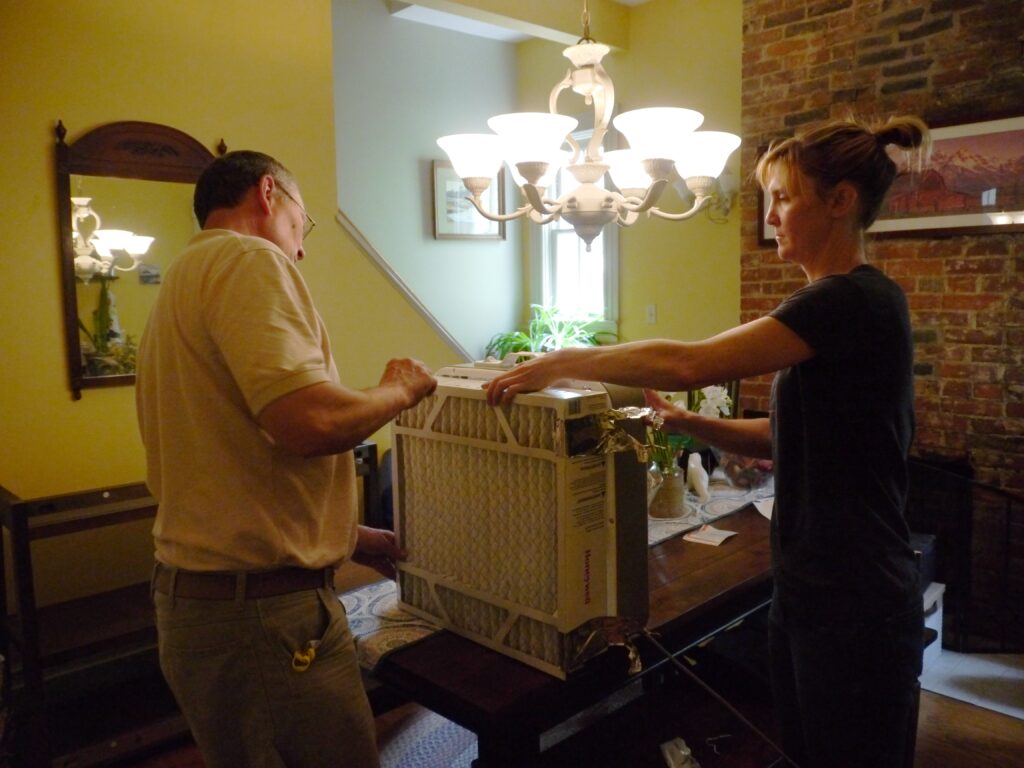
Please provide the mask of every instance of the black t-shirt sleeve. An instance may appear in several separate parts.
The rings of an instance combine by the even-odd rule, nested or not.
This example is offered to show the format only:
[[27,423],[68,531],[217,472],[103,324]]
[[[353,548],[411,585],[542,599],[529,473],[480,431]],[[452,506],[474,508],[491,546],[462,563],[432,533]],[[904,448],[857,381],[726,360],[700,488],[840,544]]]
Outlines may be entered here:
[[832,349],[840,339],[849,336],[851,325],[857,323],[859,312],[858,292],[848,281],[837,278],[827,277],[799,289],[784,300],[770,315],[790,328],[818,353]]

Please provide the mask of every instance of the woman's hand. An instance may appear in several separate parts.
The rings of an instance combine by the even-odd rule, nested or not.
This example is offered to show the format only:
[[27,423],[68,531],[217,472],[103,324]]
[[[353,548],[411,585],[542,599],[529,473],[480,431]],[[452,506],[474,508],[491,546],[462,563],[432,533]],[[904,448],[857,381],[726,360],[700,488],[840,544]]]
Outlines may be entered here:
[[656,414],[662,418],[664,431],[675,433],[686,432],[684,425],[687,418],[690,414],[687,410],[669,401],[654,390],[645,388],[643,391],[646,405],[654,410]]
[[389,579],[395,579],[397,572],[395,562],[407,559],[407,552],[398,546],[396,540],[394,532],[388,530],[372,528],[360,525],[358,529],[358,536],[356,546],[351,558],[353,562],[370,567]]
[[515,365],[512,369],[499,375],[486,384],[488,404],[493,405],[507,405],[519,393],[538,391],[568,377],[559,366],[566,350],[547,353]]

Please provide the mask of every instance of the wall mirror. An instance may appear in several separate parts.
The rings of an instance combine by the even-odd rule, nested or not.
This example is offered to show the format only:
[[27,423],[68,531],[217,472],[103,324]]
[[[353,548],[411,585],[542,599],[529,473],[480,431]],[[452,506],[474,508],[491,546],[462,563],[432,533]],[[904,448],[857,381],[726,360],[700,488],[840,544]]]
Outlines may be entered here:
[[[197,229],[191,207],[194,184],[205,167],[215,158],[213,153],[187,134],[160,124],[132,121],[106,124],[92,130],[71,143],[65,143],[66,129],[60,121],[56,126],[57,189],[64,323],[70,384],[74,399],[80,399],[82,389],[135,383],[135,349],[159,286],[161,274]],[[227,150],[222,140],[218,152]]]

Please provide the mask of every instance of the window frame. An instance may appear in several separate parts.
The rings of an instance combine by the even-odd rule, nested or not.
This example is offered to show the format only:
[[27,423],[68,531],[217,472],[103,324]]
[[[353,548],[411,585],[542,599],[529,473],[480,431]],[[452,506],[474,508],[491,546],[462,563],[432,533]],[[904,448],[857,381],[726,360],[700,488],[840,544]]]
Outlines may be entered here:
[[[529,242],[530,260],[530,303],[548,306],[547,300],[551,293],[554,267],[551,261],[554,222],[543,225],[531,221]],[[604,271],[604,319],[595,325],[600,331],[617,334],[618,329],[619,289],[619,225],[613,222],[606,225],[602,231]],[[573,134],[574,139],[583,147],[588,142],[593,130],[584,130]],[[566,224],[560,228],[572,230],[571,226]]]

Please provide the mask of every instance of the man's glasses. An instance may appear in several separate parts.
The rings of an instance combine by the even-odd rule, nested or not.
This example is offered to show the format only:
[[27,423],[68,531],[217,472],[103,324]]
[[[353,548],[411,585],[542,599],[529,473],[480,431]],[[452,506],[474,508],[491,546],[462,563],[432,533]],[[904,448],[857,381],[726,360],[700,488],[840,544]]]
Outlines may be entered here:
[[315,220],[309,215],[301,204],[287,191],[283,185],[278,184],[277,189],[280,191],[300,209],[305,219],[303,231],[303,241],[307,237],[316,225]]

